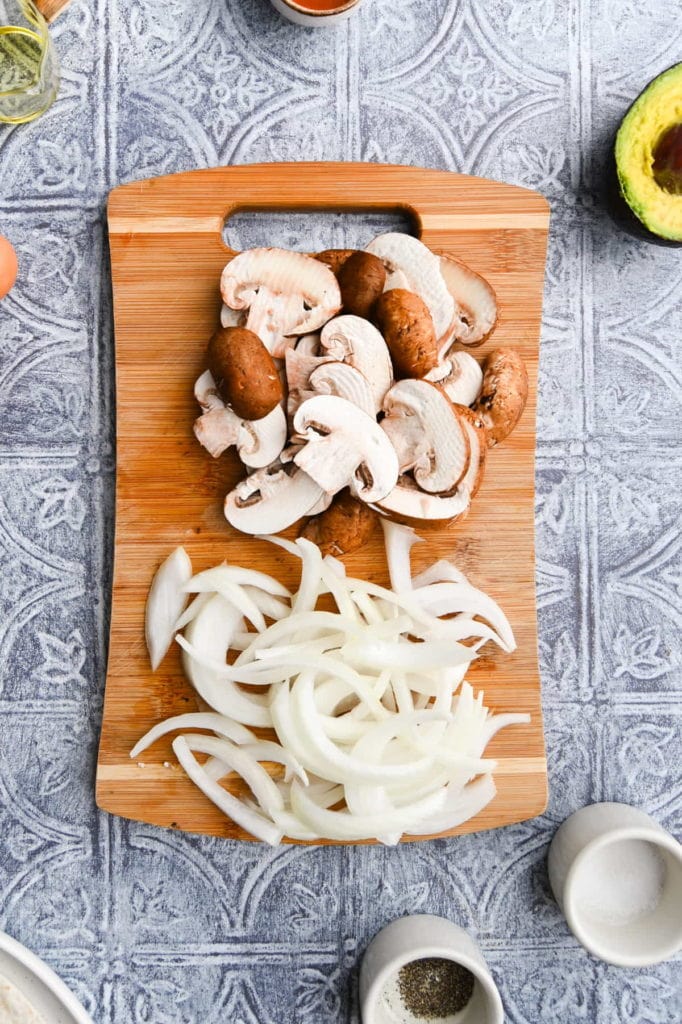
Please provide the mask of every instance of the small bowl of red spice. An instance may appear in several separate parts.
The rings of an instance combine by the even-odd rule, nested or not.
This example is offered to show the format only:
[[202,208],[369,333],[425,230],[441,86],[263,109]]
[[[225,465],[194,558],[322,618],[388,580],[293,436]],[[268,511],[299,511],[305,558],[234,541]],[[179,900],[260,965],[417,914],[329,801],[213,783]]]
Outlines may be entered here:
[[500,996],[490,971],[477,945],[467,932],[446,919],[430,915],[412,915],[395,920],[375,936],[365,953],[360,974],[360,999],[363,1024],[503,1024],[504,1014]]
[[308,27],[331,27],[351,16],[360,6],[362,0],[271,0],[272,4],[281,15],[296,24]]

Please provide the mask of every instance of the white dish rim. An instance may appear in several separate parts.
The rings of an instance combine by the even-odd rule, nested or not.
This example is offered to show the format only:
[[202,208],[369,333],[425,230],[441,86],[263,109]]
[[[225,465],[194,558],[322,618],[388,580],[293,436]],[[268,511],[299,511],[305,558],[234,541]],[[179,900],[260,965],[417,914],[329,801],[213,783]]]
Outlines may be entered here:
[[[56,973],[34,953],[8,934],[0,931],[0,949],[23,966],[43,983],[63,1006],[77,1024],[93,1024],[92,1018],[88,1014],[71,991]],[[28,993],[27,998],[31,999]]]

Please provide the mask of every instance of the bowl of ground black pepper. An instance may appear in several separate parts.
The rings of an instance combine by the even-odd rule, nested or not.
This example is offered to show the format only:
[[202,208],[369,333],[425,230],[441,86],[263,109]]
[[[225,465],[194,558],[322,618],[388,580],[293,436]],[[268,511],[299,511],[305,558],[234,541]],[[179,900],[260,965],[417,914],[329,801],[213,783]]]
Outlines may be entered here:
[[446,919],[430,915],[410,915],[394,921],[375,936],[364,955],[360,975],[360,999],[363,1024],[502,1024],[504,1017],[501,999],[490,971],[476,943],[463,929]]

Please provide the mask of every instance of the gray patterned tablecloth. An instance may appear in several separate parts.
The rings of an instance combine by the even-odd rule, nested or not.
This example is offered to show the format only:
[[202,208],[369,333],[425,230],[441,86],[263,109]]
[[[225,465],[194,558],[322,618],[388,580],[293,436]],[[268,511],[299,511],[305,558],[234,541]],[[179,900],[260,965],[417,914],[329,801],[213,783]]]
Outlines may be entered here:
[[[0,715],[0,926],[38,952],[64,977],[100,1024],[358,1022],[355,973],[368,937],[396,915],[418,910],[446,914],[478,935],[514,1024],[672,1024],[682,1018],[679,962],[641,971],[612,969],[593,959],[574,941],[549,892],[544,860],[556,824],[585,802],[612,798],[643,806],[674,832],[680,830],[680,337],[682,329],[680,252],[636,243],[613,228],[596,201],[604,144],[628,102],[653,75],[681,58],[682,21],[678,2],[614,0],[365,0],[361,16],[326,34],[289,27],[264,0],[75,0],[54,28],[64,73],[59,101],[45,117],[26,128],[0,128],[0,232],[16,243],[21,265],[20,283],[0,308]],[[93,777],[104,681],[113,524],[114,450],[113,344],[104,206],[108,189],[123,180],[222,163],[315,158],[410,163],[470,172],[538,188],[551,200],[553,215],[543,330],[537,475],[538,604],[551,796],[545,816],[498,832],[398,848],[281,849],[204,839],[125,822],[95,811]]]

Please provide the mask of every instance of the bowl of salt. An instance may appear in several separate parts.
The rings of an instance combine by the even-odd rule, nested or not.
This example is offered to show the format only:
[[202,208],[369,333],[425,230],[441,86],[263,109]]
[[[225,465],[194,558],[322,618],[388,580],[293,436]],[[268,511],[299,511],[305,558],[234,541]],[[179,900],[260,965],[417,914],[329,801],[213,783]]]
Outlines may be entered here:
[[561,825],[551,845],[548,858],[549,879],[555,896],[574,935],[589,952],[600,959],[619,966],[640,967],[659,963],[673,956],[682,946],[682,846],[654,820],[641,810],[619,803],[598,803],[578,810]]

